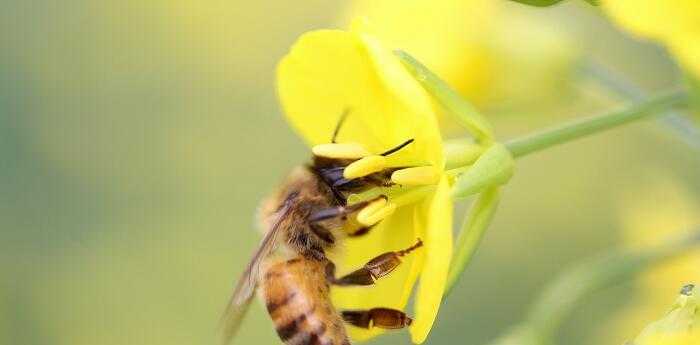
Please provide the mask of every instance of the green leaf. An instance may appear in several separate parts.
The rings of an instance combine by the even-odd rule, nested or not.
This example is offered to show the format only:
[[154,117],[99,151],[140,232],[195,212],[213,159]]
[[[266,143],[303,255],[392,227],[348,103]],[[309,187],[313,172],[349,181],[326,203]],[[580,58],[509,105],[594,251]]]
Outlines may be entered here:
[[499,187],[491,187],[480,194],[471,207],[465,218],[463,225],[458,236],[454,253],[448,277],[445,294],[448,294],[472,259],[482,239],[485,232],[492,220],[498,205],[500,198]]
[[403,51],[396,51],[395,53],[402,61],[405,67],[438,102],[449,112],[453,115],[458,122],[463,126],[480,142],[491,142],[493,139],[493,132],[490,125],[481,114],[477,111],[475,107],[466,100],[453,89],[444,81],[409,54]]
[[500,143],[493,143],[476,161],[476,162],[457,178],[453,187],[452,194],[455,199],[464,198],[480,192],[489,187],[502,185],[509,181],[514,172],[515,164],[513,157],[508,149]]

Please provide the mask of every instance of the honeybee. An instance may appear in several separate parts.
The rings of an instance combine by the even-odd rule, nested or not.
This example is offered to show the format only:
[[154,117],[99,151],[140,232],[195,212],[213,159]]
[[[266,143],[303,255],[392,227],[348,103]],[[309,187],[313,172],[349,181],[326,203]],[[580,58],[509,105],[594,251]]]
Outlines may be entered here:
[[[372,226],[362,226],[349,221],[361,210],[384,196],[350,205],[346,202],[348,195],[365,191],[373,187],[391,185],[390,176],[395,169],[387,169],[356,179],[344,179],[343,169],[360,157],[336,158],[313,155],[312,163],[295,169],[275,194],[262,203],[260,222],[265,231],[265,235],[237,284],[223,317],[224,326],[223,343],[229,343],[237,331],[256,289],[265,305],[280,339],[287,345],[350,345],[344,323],[363,328],[378,327],[388,329],[397,329],[409,326],[413,320],[400,310],[378,307],[367,310],[336,310],[329,297],[331,285],[372,285],[378,279],[390,273],[401,263],[401,257],[422,246],[420,239],[411,247],[378,255],[360,268],[342,277],[335,277],[335,264],[325,255],[346,236],[361,236],[369,232]],[[380,154],[389,155],[412,143],[412,139]],[[347,111],[338,123],[330,141],[334,144]]]

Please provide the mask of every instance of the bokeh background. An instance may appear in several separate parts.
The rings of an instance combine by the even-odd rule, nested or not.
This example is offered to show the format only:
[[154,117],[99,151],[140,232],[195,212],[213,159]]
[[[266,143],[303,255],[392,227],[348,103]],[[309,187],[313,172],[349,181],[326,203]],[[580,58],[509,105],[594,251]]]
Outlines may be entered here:
[[[11,0],[0,3],[0,343],[34,345],[217,344],[217,324],[234,282],[259,240],[253,220],[257,204],[293,166],[305,161],[310,153],[283,121],[275,95],[274,66],[299,34],[316,28],[345,27],[352,16],[366,15],[387,44],[409,51],[440,73],[487,114],[503,140],[566,120],[610,109],[625,100],[613,88],[621,82],[645,92],[673,87],[682,77],[664,48],[621,32],[600,10],[574,0],[544,10],[499,0],[427,1],[163,1]],[[444,304],[428,344],[486,344],[519,320],[543,286],[573,262],[613,247],[652,244],[670,233],[686,231],[700,223],[700,156],[692,141],[663,121],[650,120],[572,143],[523,159],[473,265]],[[560,337],[563,344],[621,344],[666,311],[681,284],[700,279],[700,257],[690,256],[594,296],[567,321]],[[265,310],[256,303],[243,326],[240,344],[278,344]],[[406,331],[380,337],[371,344],[404,344],[409,342]],[[445,120],[446,137],[461,132]]]

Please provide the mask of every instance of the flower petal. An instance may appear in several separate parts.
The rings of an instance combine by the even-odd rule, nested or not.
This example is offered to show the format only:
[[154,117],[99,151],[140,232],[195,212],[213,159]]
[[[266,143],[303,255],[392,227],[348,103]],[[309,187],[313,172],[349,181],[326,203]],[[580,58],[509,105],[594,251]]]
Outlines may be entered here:
[[[337,264],[337,276],[341,276],[361,267],[373,258],[385,252],[405,249],[416,243],[417,238],[423,235],[414,233],[420,228],[415,224],[415,215],[419,205],[412,205],[399,208],[396,212],[382,221],[367,234],[360,237],[346,239],[344,247],[340,253],[330,253],[331,259]],[[360,309],[370,309],[376,307],[385,307],[404,310],[421,266],[424,251],[422,247],[402,258],[402,264],[388,275],[378,280],[375,285],[354,287],[333,287],[332,292],[332,300],[337,310]],[[365,340],[384,332],[380,329],[366,330],[351,326],[347,326],[350,336],[357,341]]]
[[424,342],[435,320],[444,292],[452,254],[452,221],[453,205],[450,195],[450,189],[446,175],[440,182],[432,199],[428,199],[422,207],[427,207],[427,226],[424,241],[426,255],[418,289],[415,298],[415,319],[410,330],[413,342],[417,344]]
[[667,45],[671,51],[688,70],[696,76],[700,75],[700,51],[698,44],[700,40],[700,2],[696,0],[639,1],[635,0],[608,0],[603,2],[603,9],[621,26],[634,34],[650,38],[661,42]]
[[434,108],[428,95],[408,73],[395,56],[370,35],[336,30],[321,30],[305,34],[296,42],[288,55],[283,58],[278,67],[278,92],[287,119],[310,146],[330,142],[335,127],[343,111],[348,110],[348,114],[338,134],[338,143],[360,143],[373,153],[378,154],[414,137],[415,142],[389,156],[392,165],[419,165],[430,164],[442,167],[443,159],[440,136]]

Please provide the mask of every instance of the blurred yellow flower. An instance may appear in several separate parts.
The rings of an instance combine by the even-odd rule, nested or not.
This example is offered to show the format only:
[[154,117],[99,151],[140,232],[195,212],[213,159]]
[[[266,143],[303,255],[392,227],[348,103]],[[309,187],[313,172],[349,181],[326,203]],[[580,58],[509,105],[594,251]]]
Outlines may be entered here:
[[696,345],[700,343],[700,315],[697,297],[693,294],[694,285],[686,285],[681,291],[680,295],[671,309],[664,317],[646,326],[634,341],[633,345]]
[[[362,157],[346,168],[345,175],[360,176],[384,167],[415,167],[396,171],[392,179],[403,183],[422,185],[414,188],[430,191],[411,195],[410,188],[393,188],[396,194],[389,193],[388,203],[379,207],[393,205],[396,209],[366,235],[347,239],[342,253],[331,253],[331,258],[337,261],[339,274],[356,269],[378,254],[409,247],[420,237],[425,247],[406,256],[403,264],[372,287],[337,287],[331,295],[338,309],[366,309],[378,306],[404,310],[419,274],[421,278],[415,298],[414,317],[410,330],[414,342],[420,343],[424,341],[435,319],[442,297],[452,253],[452,204],[448,179],[445,173],[442,142],[436,119],[436,111],[429,96],[390,51],[384,48],[376,38],[358,29],[353,31],[323,30],[306,33],[296,42],[288,55],[283,58],[278,67],[278,92],[287,120],[315,152],[331,152],[335,154],[351,154]],[[365,330],[348,326],[352,339],[364,340],[381,333],[380,329]],[[328,145],[339,118],[346,109],[348,113],[337,138],[337,144]],[[377,154],[408,140],[415,139],[412,144],[386,157]]]
[[684,67],[696,76],[700,77],[700,1],[694,0],[607,0],[602,2],[604,10],[621,26],[632,33],[658,41],[666,45]]
[[491,106],[512,109],[526,103],[531,107],[553,102],[560,96],[571,64],[577,54],[571,39],[561,28],[547,26],[541,17],[534,17],[527,7],[505,1],[479,0],[382,0],[360,0],[352,2],[341,21],[346,25],[353,18],[360,16],[368,18],[372,25],[372,31],[382,40],[411,54],[443,78],[466,98],[481,109]]
[[[619,210],[623,239],[629,246],[647,246],[657,244],[675,233],[681,235],[685,232],[693,231],[700,222],[700,202],[689,193],[681,183],[670,179],[664,179],[643,189],[636,188],[633,192],[623,193],[619,201]],[[700,277],[700,250],[695,250],[689,254],[660,265],[646,272],[639,278],[636,301],[616,315],[610,326],[606,328],[601,336],[605,339],[618,338],[620,343],[639,330],[640,326],[655,318],[668,303],[668,297],[677,293],[678,287]],[[665,176],[666,174],[659,171],[658,175]]]

